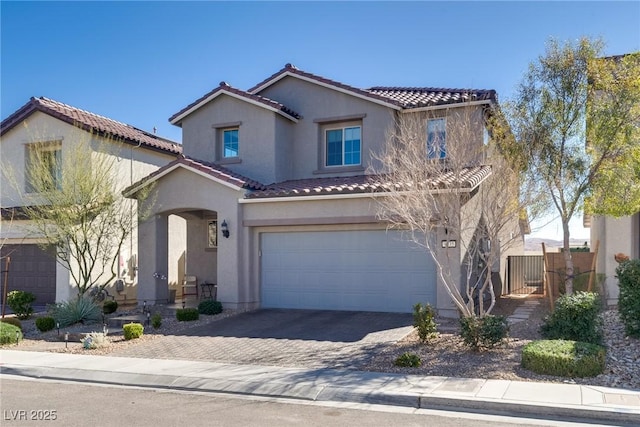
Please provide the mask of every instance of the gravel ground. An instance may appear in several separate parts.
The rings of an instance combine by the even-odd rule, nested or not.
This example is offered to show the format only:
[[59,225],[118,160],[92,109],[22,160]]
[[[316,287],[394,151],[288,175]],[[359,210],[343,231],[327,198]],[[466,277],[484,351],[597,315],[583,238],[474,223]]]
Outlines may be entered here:
[[[616,309],[602,313],[605,327],[605,345],[607,349],[607,365],[604,373],[594,378],[571,379],[536,374],[521,368],[521,350],[526,343],[541,338],[538,329],[547,310],[546,300],[541,300],[540,308],[527,320],[511,325],[509,338],[504,346],[487,351],[474,352],[465,347],[459,335],[457,322],[449,319],[438,319],[440,335],[427,344],[421,344],[415,331],[396,343],[385,347],[371,358],[363,370],[397,373],[455,377],[575,383],[640,390],[640,340],[625,337]],[[102,355],[163,336],[174,334],[186,328],[207,324],[238,313],[229,309],[216,316],[200,316],[200,320],[193,322],[178,322],[175,318],[175,310],[160,306],[153,309],[163,315],[162,327],[155,329],[148,327],[141,338],[129,341],[124,340],[121,329],[109,333],[109,344],[103,348],[87,350],[76,344],[68,347],[51,346],[51,342],[62,341],[56,330],[41,334],[35,327],[34,319],[23,321],[24,339],[17,348],[23,350],[48,351]],[[395,358],[405,352],[417,353],[424,363],[418,368],[400,368],[393,365]],[[493,314],[510,315],[525,300],[518,298],[501,298]],[[64,329],[70,333],[70,342],[78,342],[86,333],[102,329],[101,325],[80,325]],[[140,308],[129,310],[119,310],[117,315],[140,314]]]

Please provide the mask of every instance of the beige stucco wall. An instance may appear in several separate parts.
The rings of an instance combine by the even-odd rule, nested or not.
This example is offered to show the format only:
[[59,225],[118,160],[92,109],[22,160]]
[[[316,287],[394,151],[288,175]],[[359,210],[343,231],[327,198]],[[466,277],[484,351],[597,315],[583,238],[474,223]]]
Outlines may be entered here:
[[[106,155],[116,157],[114,174],[117,178],[117,192],[176,158],[172,155],[131,145],[118,143],[99,137],[93,137],[87,132],[40,112],[35,112],[22,124],[15,127],[3,136],[0,145],[0,162],[2,166],[2,175],[0,179],[0,205],[4,207],[20,206],[40,203],[36,194],[25,193],[25,163],[26,145],[30,143],[61,140],[62,159],[69,158],[68,153],[72,144],[78,142],[90,144],[94,151],[94,158]],[[123,245],[120,255],[121,260],[120,267],[121,276],[125,281],[125,291],[121,293],[116,292],[115,286],[106,289],[120,301],[135,301],[136,293],[137,275],[135,269],[138,256],[136,221],[133,226],[130,237]],[[29,227],[28,221],[16,221],[12,223],[5,221],[0,227],[0,239],[7,239],[5,243],[27,243],[40,237]],[[75,295],[77,291],[69,273],[62,265],[57,263],[56,301],[66,300]],[[131,204],[131,215],[137,215],[137,206],[134,200],[126,202]],[[106,146],[110,150],[107,155],[94,150],[104,150]],[[176,242],[176,246],[184,246],[184,240]]]
[[635,215],[618,218],[599,216],[592,217],[591,222],[591,246],[595,248],[596,241],[599,241],[598,257],[596,263],[596,272],[605,275],[604,290],[606,301],[608,305],[616,305],[619,294],[618,280],[615,276],[615,271],[618,265],[613,256],[618,253],[623,253],[633,259],[640,258],[640,213]]
[[[276,125],[280,130],[280,134],[285,134],[286,125],[277,113],[227,95],[221,95],[185,118],[182,123],[184,146],[184,154],[193,158],[210,162],[218,161],[224,166],[233,171],[263,183],[273,183],[282,172],[276,170],[276,159],[281,152],[287,152],[291,141],[283,138],[278,138],[278,149],[276,149]],[[219,158],[219,151],[222,144],[221,137],[221,129],[239,127],[239,163]],[[282,158],[278,166],[282,166]]]

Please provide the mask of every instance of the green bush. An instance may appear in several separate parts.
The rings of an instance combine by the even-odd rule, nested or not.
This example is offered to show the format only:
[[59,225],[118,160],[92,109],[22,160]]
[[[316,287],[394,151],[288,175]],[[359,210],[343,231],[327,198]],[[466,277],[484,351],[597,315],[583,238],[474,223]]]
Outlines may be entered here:
[[421,366],[421,360],[419,356],[413,353],[406,352],[401,355],[397,357],[394,363],[395,366],[404,367],[417,367]]
[[61,302],[48,307],[51,318],[52,317],[63,327],[78,323],[83,323],[83,324],[96,322],[102,319],[101,308],[90,298],[82,296],[81,297],[67,301]]
[[151,316],[151,323],[154,329],[158,329],[161,326],[162,322],[162,317],[159,313],[155,313],[155,314]]
[[176,312],[176,317],[178,321],[194,321],[199,319],[199,314],[198,309],[192,308],[187,308],[183,309],[177,309]]
[[198,313],[208,315],[213,315],[221,313],[223,309],[221,302],[210,299],[208,300],[204,300],[199,303],[198,308]]
[[548,339],[558,339],[579,341],[596,344],[601,344],[603,336],[602,325],[602,320],[600,316],[600,301],[597,293],[577,292],[572,295],[564,295],[557,299],[554,312],[545,318],[541,328],[541,334]]
[[143,334],[144,328],[142,324],[138,323],[131,323],[123,325],[123,329],[124,335],[125,340],[129,340],[141,337]]
[[431,339],[437,337],[437,325],[435,321],[435,317],[436,313],[429,303],[424,305],[418,303],[414,305],[413,316],[414,321],[413,326],[417,329],[419,338],[422,343],[426,343]]
[[616,274],[619,281],[619,294],[618,305],[619,315],[624,326],[626,335],[633,337],[640,338],[640,259],[636,259],[622,262],[616,269]]
[[12,324],[4,322],[0,322],[0,345],[8,344],[12,343],[16,343],[16,332],[18,335],[18,339],[21,340],[23,336],[20,328]]
[[6,317],[2,319],[0,319],[0,323],[1,322],[13,325],[17,327],[21,330],[22,330],[22,326],[21,322],[18,318],[14,317]]
[[522,354],[522,367],[540,374],[552,375],[566,377],[592,377],[604,372],[606,355],[605,348],[599,345],[568,340],[540,340],[531,342],[524,346]]
[[35,324],[37,328],[40,332],[46,332],[51,330],[55,328],[56,326],[56,322],[54,318],[52,317],[40,317],[35,320]]
[[7,298],[7,303],[11,309],[18,318],[22,320],[29,318],[33,312],[32,304],[36,299],[35,295],[29,292],[15,290],[8,293]]
[[460,318],[461,334],[464,343],[475,351],[492,348],[501,343],[507,338],[509,330],[509,325],[506,316],[486,315],[482,317],[470,316]]
[[117,309],[118,307],[118,303],[114,300],[108,300],[103,303],[103,305],[102,309],[104,314],[110,314],[114,313]]

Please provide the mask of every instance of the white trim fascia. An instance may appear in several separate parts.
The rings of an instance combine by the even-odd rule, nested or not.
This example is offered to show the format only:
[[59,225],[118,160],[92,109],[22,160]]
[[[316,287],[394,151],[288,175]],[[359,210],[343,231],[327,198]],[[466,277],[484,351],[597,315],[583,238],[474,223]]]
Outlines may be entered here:
[[[322,195],[296,196],[285,196],[265,198],[246,199],[244,198],[238,200],[239,204],[262,203],[287,202],[300,201],[334,200],[345,199],[368,198],[373,198],[408,194],[411,192],[405,191],[400,192],[376,192],[362,193],[344,194]],[[491,173],[490,173],[476,185],[472,187],[458,190],[460,194],[465,194],[470,193],[476,189]],[[432,194],[441,194],[450,193],[452,190],[442,189],[428,191]]]
[[207,173],[183,164],[176,164],[153,177],[153,178],[148,180],[123,194],[127,198],[132,195],[138,191],[142,188],[154,182],[178,168],[183,168],[189,171],[197,174],[206,178],[235,190],[242,190],[242,187],[235,185],[215,177]]
[[400,112],[404,114],[409,113],[447,109],[463,107],[471,106],[475,106],[489,104],[493,104],[493,100],[481,100],[479,101],[475,101],[459,103],[438,105],[434,106],[429,106],[425,107],[415,108],[402,109]]
[[287,114],[280,110],[265,104],[242,96],[226,90],[225,89],[221,89],[194,106],[170,122],[171,124],[175,125],[187,116],[211,101],[218,97],[219,95],[224,94],[240,100],[266,109],[276,113],[296,123],[298,122],[298,119]]
[[389,102],[377,99],[354,92],[348,89],[343,88],[327,83],[321,82],[315,79],[293,73],[287,70],[286,72],[262,85],[249,93],[256,94],[261,91],[287,76],[289,76],[327,88],[349,95],[397,110],[401,110],[401,107]]

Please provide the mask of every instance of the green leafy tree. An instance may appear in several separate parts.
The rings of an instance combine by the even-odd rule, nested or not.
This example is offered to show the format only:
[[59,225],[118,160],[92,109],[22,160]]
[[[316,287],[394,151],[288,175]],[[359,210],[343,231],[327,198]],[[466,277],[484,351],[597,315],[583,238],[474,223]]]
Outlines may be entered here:
[[592,196],[593,206],[606,207],[613,200],[619,200],[631,185],[637,189],[638,163],[637,115],[638,99],[637,55],[625,62],[636,66],[625,68],[623,81],[615,83],[616,77],[608,63],[600,59],[603,46],[602,41],[583,38],[576,42],[559,43],[553,40],[548,43],[545,54],[532,63],[519,86],[515,98],[509,107],[509,117],[516,139],[508,151],[526,175],[529,184],[527,191],[537,193],[541,202],[535,208],[545,211],[556,211],[562,223],[565,266],[565,285],[567,294],[572,294],[574,269],[569,244],[570,235],[569,220],[582,210],[587,197]]

